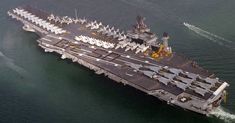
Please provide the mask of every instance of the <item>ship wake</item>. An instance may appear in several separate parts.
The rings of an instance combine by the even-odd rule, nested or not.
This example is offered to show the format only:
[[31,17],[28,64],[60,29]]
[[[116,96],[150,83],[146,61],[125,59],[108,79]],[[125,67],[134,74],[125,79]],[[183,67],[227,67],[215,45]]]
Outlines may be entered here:
[[220,119],[225,121],[226,123],[230,123],[235,122],[235,114],[232,114],[227,111],[222,107],[220,107],[216,109],[210,113],[210,116],[214,116]]
[[222,37],[209,32],[204,30],[200,28],[185,22],[182,24],[192,31],[205,38],[209,39],[209,40],[214,42],[215,43],[219,44],[219,45],[227,47],[231,49],[234,49],[235,51],[235,43],[233,41],[226,39]]
[[27,71],[21,67],[15,64],[13,60],[8,57],[2,52],[0,50],[0,58],[2,58],[5,63],[6,66],[19,74],[22,75],[26,76],[27,75]]

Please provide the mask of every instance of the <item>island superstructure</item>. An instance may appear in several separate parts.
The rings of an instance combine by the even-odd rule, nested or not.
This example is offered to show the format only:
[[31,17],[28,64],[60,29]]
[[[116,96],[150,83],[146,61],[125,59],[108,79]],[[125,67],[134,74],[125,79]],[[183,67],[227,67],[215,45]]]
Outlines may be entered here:
[[23,23],[23,29],[27,31],[34,32],[41,37],[37,41],[40,47],[44,49],[45,52],[55,52],[61,55],[62,60],[67,58],[88,68],[95,71],[96,74],[103,74],[114,81],[128,85],[155,97],[167,102],[167,104],[180,107],[184,109],[207,115],[212,111],[218,107],[226,95],[225,92],[226,87],[230,85],[226,82],[221,80],[212,73],[202,68],[194,61],[174,52],[168,43],[169,37],[168,33],[164,32],[162,36],[160,37],[150,31],[150,29],[144,22],[145,18],[137,15],[136,23],[131,30],[124,32],[109,25],[105,25],[96,20],[92,21],[82,18],[77,17],[73,18],[66,16],[57,16],[29,6],[21,6],[8,11],[8,15],[17,20]]

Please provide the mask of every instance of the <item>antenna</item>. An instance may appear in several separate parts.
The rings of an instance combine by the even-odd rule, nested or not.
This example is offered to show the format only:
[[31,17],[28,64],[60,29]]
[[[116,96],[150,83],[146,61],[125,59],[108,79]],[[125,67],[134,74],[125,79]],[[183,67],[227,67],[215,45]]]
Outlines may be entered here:
[[75,15],[76,21],[78,18],[78,16],[77,9],[75,9]]

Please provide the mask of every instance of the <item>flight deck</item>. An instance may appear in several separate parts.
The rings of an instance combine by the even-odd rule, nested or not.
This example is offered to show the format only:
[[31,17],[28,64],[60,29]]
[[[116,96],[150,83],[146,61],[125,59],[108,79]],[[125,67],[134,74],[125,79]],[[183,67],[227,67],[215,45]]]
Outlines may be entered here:
[[138,16],[136,19],[136,23],[130,31],[122,31],[109,25],[105,25],[95,20],[94,21],[90,21],[84,18],[73,18],[66,16],[57,16],[29,6],[22,6],[9,11],[8,14],[13,18],[22,22],[24,30],[37,33],[41,38],[37,40],[39,46],[45,50],[45,52],[55,52],[61,55],[62,59],[69,59],[95,71],[96,74],[102,74],[117,82],[129,85],[150,95],[154,96],[164,101],[171,105],[177,106],[202,114],[208,115],[211,111],[219,106],[225,96],[225,88],[230,85],[226,82],[221,80],[212,73],[201,67],[194,61],[184,56],[174,52],[172,50],[168,43],[169,37],[168,33],[164,33],[161,38],[151,32],[147,25],[143,22],[145,18]]

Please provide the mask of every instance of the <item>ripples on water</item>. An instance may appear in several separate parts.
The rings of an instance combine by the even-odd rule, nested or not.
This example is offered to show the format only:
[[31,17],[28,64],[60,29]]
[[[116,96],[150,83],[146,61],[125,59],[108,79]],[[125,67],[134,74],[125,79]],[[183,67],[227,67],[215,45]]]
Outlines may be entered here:
[[215,43],[220,44],[218,45],[224,46],[231,49],[235,50],[235,45],[233,41],[226,39],[225,38],[212,33],[204,30],[194,25],[192,25],[188,23],[184,22],[183,25],[192,31],[203,37],[204,37]]
[[[78,117],[82,119],[81,117],[90,117],[90,119],[84,118],[86,122],[87,121],[91,121],[96,116],[101,116],[102,122],[106,118],[115,117],[117,118],[122,117],[123,119],[119,121],[127,120],[139,122],[138,120],[139,116],[145,122],[152,121],[148,119],[156,119],[152,122],[161,122],[161,120],[164,122],[168,122],[169,117],[161,115],[160,116],[161,112],[158,108],[170,113],[164,113],[170,117],[171,108],[164,108],[165,105],[159,104],[155,106],[155,103],[152,105],[141,100],[141,97],[134,97],[130,99],[136,99],[136,101],[129,101],[139,109],[133,109],[127,104],[121,104],[128,100],[130,94],[126,96],[125,95],[129,90],[129,88],[125,89],[125,88],[120,87],[107,86],[100,84],[94,84],[97,83],[101,83],[97,79],[98,77],[92,75],[81,67],[69,64],[61,60],[56,60],[56,58],[51,55],[40,53],[42,51],[30,46],[27,47],[22,44],[19,49],[22,48],[28,48],[28,52],[29,51],[35,50],[27,56],[22,55],[22,57],[28,58],[29,57],[38,57],[39,54],[41,59],[37,59],[37,63],[33,62],[29,65],[25,65],[22,61],[20,65],[17,60],[18,55],[13,56],[9,55],[9,57],[7,52],[11,52],[16,48],[12,44],[10,50],[3,46],[0,47],[5,50],[0,51],[0,62],[15,72],[23,76],[28,74],[36,79],[30,82],[34,83],[37,79],[38,81],[37,89],[39,98],[34,103],[36,104],[42,100],[46,102],[46,104],[38,104],[42,107],[43,111],[39,113],[45,113],[50,112],[54,113],[52,110],[44,108],[44,105],[46,105],[51,108],[62,109],[61,111],[55,111],[55,113],[59,113],[59,115],[48,115],[49,119],[54,116],[58,119],[58,117],[65,118],[75,118],[71,121],[80,122],[76,118]],[[184,6],[174,8],[173,4],[177,4],[172,1],[168,3],[173,5],[172,9],[167,8],[164,4],[160,4],[164,1],[158,0],[126,0],[114,1],[110,2],[109,0],[91,1],[81,0],[77,1],[73,0],[61,0],[61,2],[56,0],[41,0],[30,2],[37,6],[48,6],[47,10],[57,10],[64,13],[72,15],[73,7],[68,7],[70,5],[80,9],[78,10],[86,10],[83,14],[88,14],[89,16],[93,16],[92,13],[98,13],[94,7],[98,10],[109,11],[105,13],[111,15],[105,18],[101,17],[104,20],[109,20],[111,22],[116,20],[112,20],[112,7],[122,9],[122,7],[126,8],[130,8],[130,11],[134,11],[134,8],[145,12],[146,16],[155,17],[153,18],[146,18],[153,24],[157,23],[156,20],[161,20],[161,24],[165,25],[165,21],[169,25],[168,29],[163,26],[159,27],[153,27],[156,25],[151,25],[151,29],[160,28],[159,30],[170,31],[176,34],[172,39],[173,40],[177,38],[180,45],[176,46],[180,48],[189,46],[190,48],[185,52],[189,52],[193,55],[197,56],[200,60],[204,58],[206,59],[201,63],[207,63],[211,68],[215,67],[214,70],[220,71],[223,78],[228,70],[225,70],[231,66],[228,64],[233,64],[234,57],[232,56],[221,55],[221,58],[216,58],[213,53],[222,52],[217,50],[215,52],[210,49],[211,56],[197,49],[193,53],[191,49],[196,48],[189,43],[193,42],[204,47],[203,40],[214,42],[212,43],[216,45],[221,48],[225,47],[227,48],[234,49],[235,45],[232,38],[228,37],[219,33],[210,30],[208,31],[204,29],[205,25],[202,30],[197,23],[194,25],[185,23],[183,27],[182,24],[184,22],[188,22],[193,23],[199,20],[193,20],[198,16],[196,16],[191,20],[187,19],[183,19],[183,15],[175,12],[177,10],[183,10]],[[10,6],[6,6],[11,2],[6,2],[0,6],[2,6],[0,15],[4,18],[4,24],[14,25],[9,28],[9,32],[14,32],[15,29],[22,29],[17,27],[14,21],[10,21],[3,12],[11,8],[21,4],[30,3],[29,0],[15,0],[16,2]],[[212,116],[222,120],[230,123],[235,122],[235,116],[224,108],[221,107],[211,113]],[[177,117],[178,109],[176,109],[177,111],[172,113],[176,117],[171,117],[171,121],[180,119],[179,122],[184,122],[184,113],[180,114],[179,112],[180,117]],[[201,36],[201,39],[198,39],[198,37],[190,37],[190,42],[185,39],[184,35],[188,36],[191,31]],[[46,71],[40,72],[34,70],[30,70],[34,72],[27,72],[21,65],[24,66],[36,68],[38,71],[38,67]],[[12,43],[16,43],[17,41],[22,40],[22,42],[26,42],[23,40],[30,40],[27,38],[17,39],[14,34],[10,33],[9,37],[12,37]],[[92,107],[99,109],[103,106],[105,101],[108,102],[107,109],[102,109],[102,111],[95,111],[89,108],[93,105],[98,105]],[[196,117],[190,115],[185,119],[196,120],[191,122],[199,122],[201,121],[200,117]],[[116,16],[120,16],[120,18],[131,18],[128,16],[122,16],[126,14],[115,12]],[[45,98],[49,94],[53,94],[48,98],[58,105],[50,105],[49,101]],[[115,21],[121,25],[129,25],[133,23],[131,23],[123,21]],[[108,8],[101,6],[96,5],[101,5],[100,2],[103,3],[111,2]],[[109,95],[109,87],[116,89],[116,91],[112,93],[114,95]],[[33,111],[29,109],[28,114],[33,115],[39,115]],[[141,110],[147,110],[152,113],[143,114]],[[32,91],[26,90],[31,93],[35,99],[34,93],[35,89],[32,89]],[[230,77],[235,74],[231,67],[230,73]],[[225,108],[234,107],[234,103],[230,102],[231,106],[227,106]],[[209,5],[213,3],[207,2],[204,4],[204,0],[202,3],[203,5]],[[79,109],[84,109],[85,114],[80,113]],[[191,4],[192,0],[182,0]],[[115,95],[115,93],[125,93],[120,96]],[[4,35],[5,30],[1,30],[1,34],[0,35]],[[34,37],[31,42],[35,42],[36,46],[36,39]],[[104,79],[98,79],[101,81],[111,81]],[[14,78],[9,78],[9,81],[14,81]],[[185,26],[190,30],[184,31]],[[85,107],[80,103],[84,101]],[[173,25],[177,25],[177,29],[175,29]],[[0,45],[4,45],[2,41],[0,41]],[[99,89],[105,86],[105,90]],[[73,89],[74,92],[72,94],[74,96],[70,96]],[[65,11],[62,7],[66,5]],[[88,99],[92,99],[92,101],[85,101]],[[100,112],[104,113],[103,115],[99,115]],[[5,41],[5,42],[9,41],[8,37]],[[21,86],[26,86],[23,82]],[[86,94],[93,92],[94,90],[94,94]],[[75,70],[70,71],[71,67]],[[137,14],[133,12],[128,14]],[[202,40],[202,42],[197,42],[198,40]],[[22,114],[22,117],[25,117],[25,114]],[[129,120],[134,117],[135,120]],[[216,61],[224,61],[220,63]],[[74,85],[70,84],[72,83],[77,83]],[[230,92],[234,92],[232,88]],[[151,110],[151,106],[155,107]],[[75,115],[71,117],[67,115]],[[38,79],[43,77],[43,80]],[[203,120],[204,123],[208,120]],[[46,93],[40,92],[40,91],[44,91]],[[70,94],[65,95],[66,92]],[[149,115],[153,115],[155,113],[154,117]],[[48,90],[49,91],[45,91],[45,88]],[[164,107],[163,109],[158,106]],[[193,16],[196,13],[192,13]],[[134,20],[132,18],[128,20]],[[66,89],[66,83],[68,87]],[[26,106],[31,104],[25,104]],[[53,7],[48,7],[51,5]],[[33,73],[36,75],[31,75]],[[41,84],[44,86],[39,86]],[[4,102],[4,97],[2,99]],[[56,100],[54,102],[55,96]],[[18,44],[21,45],[18,41]],[[188,7],[187,5],[184,7]],[[206,13],[209,15],[210,13]],[[84,97],[80,95],[84,95]],[[16,103],[16,107],[18,106]],[[75,112],[77,113],[70,113]],[[181,13],[184,14],[184,12]],[[73,72],[76,71],[76,73]],[[233,95],[233,93],[230,94]],[[11,99],[14,100],[14,98]],[[31,98],[28,99],[31,100]],[[1,119],[5,117],[0,118]]]
[[0,59],[1,57],[3,61],[6,66],[19,74],[19,75],[26,76],[28,75],[28,72],[23,68],[15,64],[13,59],[10,58],[5,55],[0,51]]

